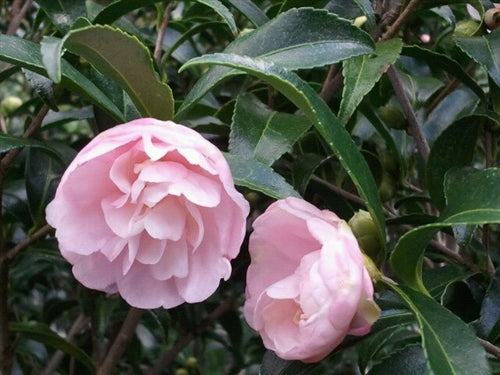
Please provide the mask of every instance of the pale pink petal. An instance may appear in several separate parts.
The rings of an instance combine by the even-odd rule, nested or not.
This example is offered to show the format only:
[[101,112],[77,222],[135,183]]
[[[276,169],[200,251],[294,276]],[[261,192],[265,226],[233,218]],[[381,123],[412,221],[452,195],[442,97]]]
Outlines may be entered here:
[[162,256],[156,263],[151,265],[151,270],[153,277],[159,280],[166,280],[173,277],[184,278],[189,276],[189,259],[188,248],[186,242],[182,240],[178,241],[168,241]]
[[176,241],[180,239],[184,232],[186,217],[185,209],[180,205],[177,199],[173,198],[169,199],[166,199],[147,211],[143,220],[145,229],[151,237],[162,240],[165,239]]
[[154,264],[158,262],[162,257],[164,253],[167,240],[159,240],[152,237],[145,233],[141,233],[143,234],[139,235],[140,239],[137,255],[135,259],[143,264]]

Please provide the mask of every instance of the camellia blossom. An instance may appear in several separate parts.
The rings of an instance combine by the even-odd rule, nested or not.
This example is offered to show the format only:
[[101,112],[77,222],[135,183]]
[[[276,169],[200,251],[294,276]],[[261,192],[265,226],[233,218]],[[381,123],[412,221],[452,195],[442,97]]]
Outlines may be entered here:
[[374,321],[378,319],[380,310],[373,300],[373,284],[363,262],[363,257],[356,240],[347,223],[328,210],[321,211],[306,201],[296,198],[288,198],[273,203],[254,223],[254,229],[249,242],[251,261],[247,275],[246,300],[244,307],[244,315],[250,326],[259,332],[265,347],[273,351],[282,359],[315,362],[324,358],[343,341],[346,335],[363,335],[369,332]]
[[231,272],[230,260],[236,257],[244,237],[249,206],[241,194],[236,191],[228,164],[219,150],[194,130],[178,124],[151,119],[140,119],[109,129],[96,136],[76,157],[63,175],[53,200],[46,209],[47,222],[55,228],[61,254],[73,265],[74,276],[86,287],[112,293],[118,292],[130,305],[141,308],[173,307],[186,302],[199,302],[210,296],[217,288],[221,279],[228,279]]

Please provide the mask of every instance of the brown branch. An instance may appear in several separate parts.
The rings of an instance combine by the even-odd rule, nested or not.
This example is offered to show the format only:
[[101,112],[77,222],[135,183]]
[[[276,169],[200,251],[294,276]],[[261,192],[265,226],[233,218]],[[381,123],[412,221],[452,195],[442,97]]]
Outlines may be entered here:
[[381,37],[382,40],[387,40],[393,38],[399,31],[404,24],[412,14],[416,11],[420,4],[420,0],[411,0],[405,8],[394,22],[385,33]]
[[[66,340],[70,343],[75,342],[74,337],[80,332],[89,324],[90,320],[89,318],[82,314],[80,314],[74,322],[68,333]],[[64,358],[65,354],[62,350],[57,350],[51,358],[41,375],[53,375],[56,371],[59,365]]]
[[52,230],[52,227],[47,224],[42,227],[35,232],[30,236],[26,238],[4,253],[0,255],[0,263],[6,260],[11,260],[21,251],[26,248],[33,243],[42,238]]
[[408,131],[413,137],[416,143],[418,149],[423,159],[427,161],[430,152],[430,148],[419,124],[412,106],[404,90],[404,87],[394,66],[392,65],[388,68],[387,75],[394,89],[397,98],[402,107],[409,124]]
[[170,350],[163,355],[158,363],[147,372],[147,375],[161,375],[166,367],[170,364],[185,347],[194,339],[195,335],[201,333],[206,329],[217,319],[223,314],[235,307],[236,297],[230,297],[229,299],[223,302],[217,307],[204,319],[200,323],[196,328],[194,332],[187,332],[180,337],[178,339]]
[[323,185],[345,199],[351,201],[364,207],[366,207],[366,204],[363,199],[358,196],[343,189],[330,183],[325,181],[319,177],[315,175],[314,174],[311,178],[311,179]]
[[125,319],[107,354],[103,361],[100,365],[96,372],[96,375],[108,375],[112,373],[112,371],[122,356],[129,342],[132,338],[136,327],[139,322],[141,317],[145,311],[145,310],[132,307],[129,311]]
[[154,55],[155,60],[159,66],[161,62],[162,46],[163,46],[164,34],[169,22],[171,13],[174,3],[172,0],[166,7],[163,16],[161,24],[159,28],[155,44]]
[[487,352],[500,359],[500,347],[497,346],[484,339],[478,338],[478,339],[480,343],[485,349]]
[[27,0],[21,7],[22,0],[15,0],[11,7],[10,18],[10,22],[7,30],[5,35],[14,35],[19,27],[27,12],[32,4],[32,0]]
[[328,103],[338,90],[339,90],[341,81],[337,78],[339,75],[339,68],[337,64],[335,64],[330,66],[327,76],[324,81],[319,95],[324,101]]

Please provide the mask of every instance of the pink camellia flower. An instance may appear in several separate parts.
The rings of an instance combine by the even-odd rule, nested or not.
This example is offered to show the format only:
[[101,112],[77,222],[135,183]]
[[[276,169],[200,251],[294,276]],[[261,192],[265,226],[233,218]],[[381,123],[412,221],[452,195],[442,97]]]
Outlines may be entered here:
[[199,302],[210,296],[217,288],[221,279],[227,279],[231,272],[230,260],[237,256],[245,233],[245,223],[249,210],[249,205],[240,193],[236,191],[228,165],[220,151],[195,131],[179,124],[151,119],[141,119],[114,127],[98,135],[79,153],[63,175],[54,199],[46,209],[47,222],[55,228],[61,253],[73,266],[73,274],[86,287],[111,293],[118,292],[130,305],[141,308],[173,307],[185,302]]
[[251,260],[247,275],[246,301],[244,307],[244,315],[250,326],[259,332],[266,347],[283,359],[315,362],[324,358],[343,341],[346,335],[365,335],[381,312],[373,300],[373,285],[363,262],[363,257],[356,240],[347,224],[330,211],[319,209],[305,201],[297,198],[288,198],[274,203],[254,222],[254,231],[250,237],[249,248]]

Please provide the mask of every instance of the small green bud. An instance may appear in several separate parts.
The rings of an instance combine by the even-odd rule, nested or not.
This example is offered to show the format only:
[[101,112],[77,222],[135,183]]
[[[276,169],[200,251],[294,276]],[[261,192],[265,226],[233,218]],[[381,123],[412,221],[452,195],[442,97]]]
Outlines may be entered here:
[[407,125],[406,119],[401,111],[393,106],[388,104],[379,108],[377,111],[378,115],[387,126],[394,129],[402,130],[406,129]]
[[1,113],[7,116],[11,114],[17,110],[22,104],[22,100],[19,97],[15,96],[9,96],[5,98],[4,98],[0,104],[0,113]]
[[357,240],[360,247],[365,254],[371,258],[377,260],[382,247],[379,238],[378,229],[368,211],[360,210],[355,213],[348,223]]
[[183,368],[180,368],[175,371],[175,375],[189,375],[189,371],[187,369]]
[[197,358],[190,356],[192,357],[188,357],[185,361],[185,364],[184,364],[186,368],[190,369],[195,370],[199,368],[198,363],[198,362]]
[[382,178],[382,180],[379,186],[378,192],[382,202],[385,202],[391,199],[394,195],[396,191],[396,188],[397,182],[394,177],[390,174],[386,172],[384,172]]
[[459,36],[468,37],[475,36],[481,28],[481,24],[480,23],[473,20],[465,20],[463,21],[459,21],[456,25],[454,33],[455,36]]
[[375,282],[382,279],[383,275],[382,273],[377,267],[373,261],[368,255],[364,254],[363,255],[363,260],[365,267],[367,270],[369,275],[373,282]]

